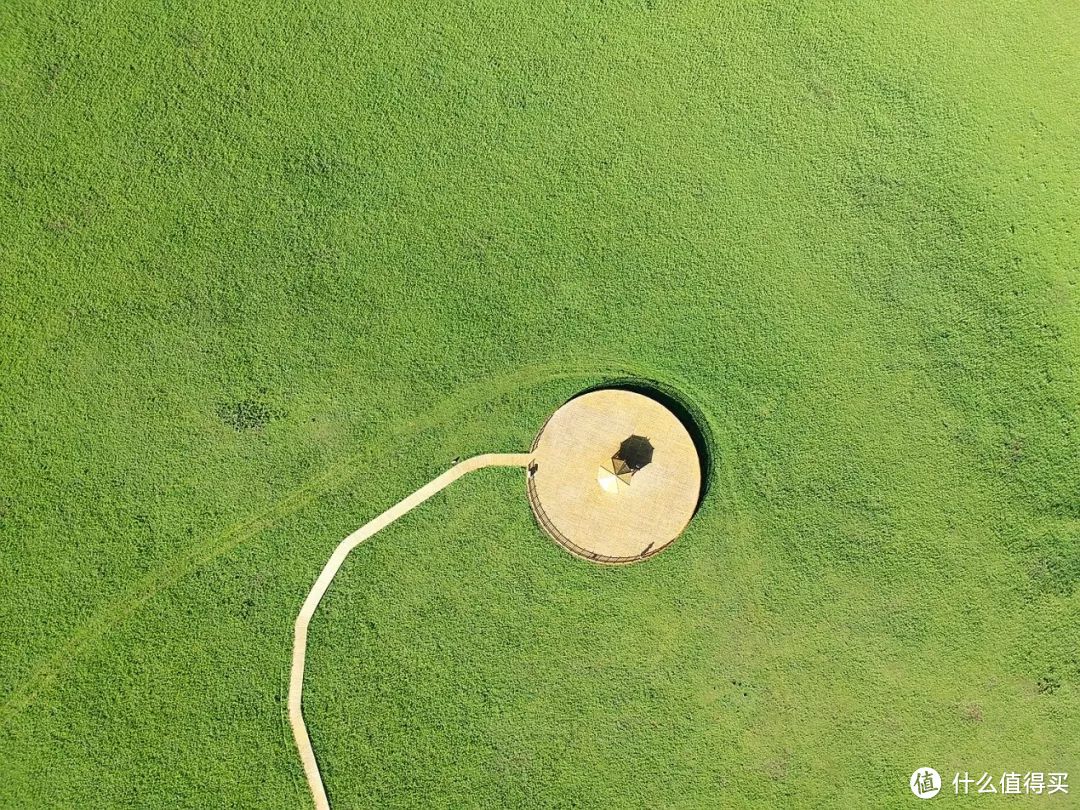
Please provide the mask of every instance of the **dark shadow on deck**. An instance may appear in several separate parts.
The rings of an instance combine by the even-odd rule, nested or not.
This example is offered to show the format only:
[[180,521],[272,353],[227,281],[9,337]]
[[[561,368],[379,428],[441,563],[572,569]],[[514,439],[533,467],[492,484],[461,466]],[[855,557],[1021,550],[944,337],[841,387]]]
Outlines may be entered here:
[[712,462],[715,443],[703,413],[674,389],[656,381],[634,378],[619,378],[597,385],[580,392],[571,399],[593,391],[614,389],[627,391],[646,396],[658,402],[672,412],[684,426],[691,437],[697,451],[701,472],[701,487],[695,508],[695,512],[700,508],[712,483],[713,464]]

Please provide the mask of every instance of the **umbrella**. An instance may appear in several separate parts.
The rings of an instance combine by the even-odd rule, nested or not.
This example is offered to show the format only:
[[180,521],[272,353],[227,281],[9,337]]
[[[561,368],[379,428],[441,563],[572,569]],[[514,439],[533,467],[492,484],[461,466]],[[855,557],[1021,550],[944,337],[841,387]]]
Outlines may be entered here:
[[619,449],[612,460],[619,473],[635,473],[650,463],[653,459],[654,449],[648,438],[637,435],[632,435],[621,442]]

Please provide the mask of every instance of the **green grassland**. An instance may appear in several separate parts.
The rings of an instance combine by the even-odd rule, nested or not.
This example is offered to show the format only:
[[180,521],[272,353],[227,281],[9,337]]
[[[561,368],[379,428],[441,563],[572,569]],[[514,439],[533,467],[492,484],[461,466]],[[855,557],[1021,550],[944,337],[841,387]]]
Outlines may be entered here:
[[299,807],[310,801],[283,711],[292,621],[316,574],[340,538],[468,453],[525,450],[548,414],[577,391],[617,379],[658,380],[699,409],[714,447],[709,495],[683,538],[644,565],[609,570],[572,559],[533,525],[520,472],[489,469],[467,477],[353,553],[311,625],[306,713],[334,807],[698,807],[911,805],[911,771],[1071,771],[1080,794],[1080,24],[1071,3],[443,2],[8,2],[0,4],[0,807]]

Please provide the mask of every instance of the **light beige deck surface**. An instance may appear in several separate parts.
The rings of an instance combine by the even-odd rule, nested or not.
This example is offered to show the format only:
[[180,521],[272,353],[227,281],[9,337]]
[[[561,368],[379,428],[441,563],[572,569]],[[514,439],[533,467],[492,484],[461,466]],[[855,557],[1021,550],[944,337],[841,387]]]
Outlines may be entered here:
[[[569,550],[595,560],[591,555],[609,558],[608,562],[626,562],[655,553],[672,542],[686,527],[696,508],[701,485],[701,467],[696,447],[685,427],[671,411],[652,398],[625,390],[606,389],[585,394],[568,402],[553,415],[540,433],[534,451],[535,472],[531,480],[533,508],[543,510],[536,517],[546,529],[544,517],[558,531],[552,535]],[[597,479],[602,465],[609,465],[621,442],[632,435],[646,436],[654,448],[653,460],[632,476],[629,484],[608,492]],[[567,538],[578,550],[562,541]]]

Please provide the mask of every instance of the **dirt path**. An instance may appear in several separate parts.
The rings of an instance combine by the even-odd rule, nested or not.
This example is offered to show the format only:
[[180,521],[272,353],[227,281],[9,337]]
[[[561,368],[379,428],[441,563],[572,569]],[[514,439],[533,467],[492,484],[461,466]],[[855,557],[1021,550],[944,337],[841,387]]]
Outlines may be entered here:
[[302,711],[302,695],[308,628],[309,623],[322,598],[348,554],[358,545],[469,472],[485,467],[527,467],[533,458],[531,453],[517,454],[482,454],[462,461],[361,527],[341,541],[324,567],[306,599],[295,622],[293,651],[288,700],[289,719],[315,805],[318,810],[329,810],[330,805],[321,778],[317,762],[305,724]]

